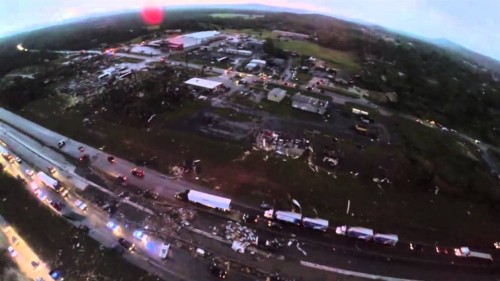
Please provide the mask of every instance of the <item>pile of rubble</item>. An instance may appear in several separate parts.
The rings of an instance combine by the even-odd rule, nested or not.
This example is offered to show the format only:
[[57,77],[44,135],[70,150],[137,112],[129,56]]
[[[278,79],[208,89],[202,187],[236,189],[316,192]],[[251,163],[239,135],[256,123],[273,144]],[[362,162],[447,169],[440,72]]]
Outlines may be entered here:
[[226,239],[232,241],[244,242],[248,242],[253,243],[256,241],[257,237],[256,233],[255,235],[255,230],[253,230],[237,222],[228,221],[225,226],[224,233],[225,240]]
[[196,214],[196,211],[191,209],[180,208],[176,208],[171,210],[170,216],[173,220],[181,225],[182,225],[186,226],[190,224],[189,221],[193,220]]

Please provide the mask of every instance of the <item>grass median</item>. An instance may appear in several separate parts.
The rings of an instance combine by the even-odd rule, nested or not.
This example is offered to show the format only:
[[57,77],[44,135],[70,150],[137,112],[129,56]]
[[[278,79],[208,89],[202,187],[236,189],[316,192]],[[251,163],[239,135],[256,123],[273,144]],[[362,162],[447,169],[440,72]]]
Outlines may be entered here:
[[59,217],[41,203],[32,195],[15,179],[1,172],[0,177],[0,197],[2,201],[0,205],[0,213],[17,231],[27,242],[39,256],[53,268],[60,269],[67,280],[94,280],[98,281],[131,280],[151,281],[159,279],[121,259],[117,253],[108,249],[101,249],[99,244]]

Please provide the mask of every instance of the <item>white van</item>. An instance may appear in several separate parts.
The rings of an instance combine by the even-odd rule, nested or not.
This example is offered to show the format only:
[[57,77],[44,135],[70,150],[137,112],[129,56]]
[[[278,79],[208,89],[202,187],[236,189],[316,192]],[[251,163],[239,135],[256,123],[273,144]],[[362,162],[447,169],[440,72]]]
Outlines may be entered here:
[[162,259],[167,259],[168,254],[169,252],[170,244],[166,243],[163,243],[163,244],[160,249],[159,257]]

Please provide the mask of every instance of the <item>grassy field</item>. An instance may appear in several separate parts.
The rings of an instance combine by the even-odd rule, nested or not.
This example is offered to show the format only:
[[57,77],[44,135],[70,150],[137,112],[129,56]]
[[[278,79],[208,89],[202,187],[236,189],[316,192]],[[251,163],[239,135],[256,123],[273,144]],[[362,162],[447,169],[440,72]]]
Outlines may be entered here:
[[265,17],[262,15],[251,15],[247,14],[229,13],[217,13],[213,14],[210,14],[210,16],[218,18],[237,18],[252,19]]
[[[67,280],[100,280],[104,281],[121,280],[158,280],[146,272],[128,263],[112,250],[99,250],[99,244],[87,236],[81,233],[78,229],[67,223],[42,204],[22,186],[20,182],[2,173],[0,177],[0,194],[3,199],[0,209],[0,213],[18,232],[51,267],[60,269]],[[78,242],[80,247],[77,249],[73,248]]]
[[120,63],[139,63],[143,61],[144,60],[140,59],[129,57],[120,57],[115,60],[115,62]]
[[222,32],[229,33],[240,33],[249,34],[257,37],[258,38],[263,38],[261,39],[268,38],[276,38],[272,33],[270,30],[263,30],[245,29],[223,29]]
[[214,107],[213,112],[231,121],[242,122],[249,122],[254,120],[257,118],[254,116],[242,113],[230,108],[215,108]]
[[360,67],[358,63],[353,55],[347,52],[339,51],[323,47],[317,44],[308,41],[298,40],[290,40],[286,41],[280,40],[275,40],[276,46],[294,52],[305,55],[312,56],[330,63],[334,65],[352,70],[358,70]]

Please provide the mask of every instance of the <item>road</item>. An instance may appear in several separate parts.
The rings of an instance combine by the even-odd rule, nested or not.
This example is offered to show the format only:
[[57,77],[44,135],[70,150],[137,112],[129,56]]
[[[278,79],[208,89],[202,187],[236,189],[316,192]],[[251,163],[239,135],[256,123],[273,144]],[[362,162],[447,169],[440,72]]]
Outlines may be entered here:
[[[207,261],[195,259],[187,251],[178,249],[174,246],[171,247],[169,259],[165,261],[160,258],[159,254],[164,241],[150,235],[139,239],[133,235],[134,231],[138,230],[125,223],[121,223],[118,219],[111,219],[107,213],[87,202],[87,208],[83,211],[74,204],[77,199],[85,201],[74,193],[70,192],[67,198],[62,198],[59,193],[46,186],[35,176],[27,175],[24,171],[33,169],[26,161],[9,163],[5,159],[1,158],[5,171],[15,176],[19,176],[28,182],[29,188],[38,199],[45,204],[48,208],[62,217],[63,215],[81,219],[68,220],[75,226],[85,225],[90,228],[89,235],[106,247],[117,247],[118,238],[122,237],[136,244],[136,251],[125,254],[125,258],[137,265],[157,274],[167,280],[210,280]],[[24,253],[24,248],[20,248],[18,259],[31,267],[31,261],[40,260],[33,256]],[[249,276],[234,272],[229,275],[228,280],[251,280]],[[54,201],[64,202],[65,206],[59,213],[49,205]],[[31,162],[31,157],[25,156],[19,146],[16,153]],[[12,148],[16,143],[4,136],[4,141]],[[106,224],[111,221],[118,225],[115,230],[110,229]],[[8,231],[13,238],[15,236],[10,228]],[[27,245],[23,241],[16,246]]]
[[44,280],[51,280],[50,273],[49,275],[50,270],[46,264],[39,258],[33,250],[15,230],[12,226],[11,226],[0,216],[0,231],[4,234],[8,241],[10,246],[15,250],[16,254],[11,256],[12,260],[17,264],[20,270],[24,276],[33,280],[40,278],[44,278]]
[[[362,251],[381,251],[387,254],[392,249],[381,249],[376,245],[363,244],[356,241],[343,239],[342,237],[335,237],[336,241],[344,246],[335,247],[330,237],[324,241],[326,247],[330,245],[337,248],[335,258],[331,254],[325,253],[324,249],[315,244],[305,240],[304,250],[309,253],[306,259],[325,265],[331,264],[335,259],[335,264],[344,266],[343,268],[357,269],[362,268],[364,272],[368,271],[374,273],[392,272],[398,276],[422,276],[422,271],[408,266],[401,267],[397,270],[387,271],[386,267],[393,268],[392,264],[381,261],[376,261],[372,258],[361,258]],[[107,155],[100,150],[92,148],[49,131],[24,119],[20,119],[15,116],[9,116],[9,112],[0,109],[0,119],[5,120],[9,118],[17,125],[29,129],[30,134],[35,134],[39,141],[48,146],[57,154],[57,142],[62,139],[66,139],[66,145],[60,150],[73,158],[79,158],[81,154],[78,147],[85,146],[85,153],[90,153],[94,168],[102,170],[111,175],[122,173],[128,175],[134,164],[117,158],[117,162],[113,165],[107,161]],[[148,188],[154,188],[167,198],[171,198],[175,192],[185,189],[184,182],[170,179],[154,171],[146,170],[146,176],[143,180],[130,176],[130,184]],[[108,245],[116,243],[116,239],[111,236],[112,232],[105,227],[106,215],[89,216],[95,211],[87,211],[88,224],[92,229],[91,236],[104,237]],[[153,259],[158,259],[157,255],[161,241],[152,240],[147,243],[137,242],[139,256],[148,256]],[[14,151],[22,151],[22,146],[16,143],[13,138],[9,138],[4,136],[5,140]],[[19,132],[6,125],[0,127],[8,136],[12,135],[20,139]],[[285,251],[286,256],[293,259],[304,258],[296,249],[291,251]],[[133,230],[122,226],[123,233],[118,234],[125,236],[133,242],[135,238],[131,234]],[[359,248],[361,252],[353,256],[352,251],[345,254],[344,249],[351,247]],[[311,239],[324,240],[319,235],[310,235]],[[189,257],[178,256],[189,263]],[[21,174],[23,169],[28,168],[23,166],[17,174]],[[51,189],[46,192],[52,194]],[[297,229],[291,231],[298,233]],[[9,166],[18,165],[15,163]]]

